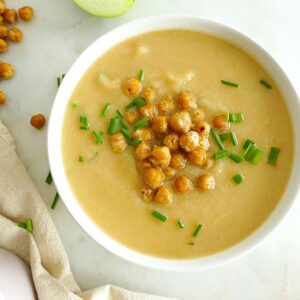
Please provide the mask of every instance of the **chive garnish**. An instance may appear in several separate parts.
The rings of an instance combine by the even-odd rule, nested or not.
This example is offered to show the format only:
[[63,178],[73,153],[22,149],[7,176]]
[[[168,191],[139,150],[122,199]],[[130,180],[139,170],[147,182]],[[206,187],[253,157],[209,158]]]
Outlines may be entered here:
[[76,101],[72,101],[72,106],[73,108],[77,108],[79,105],[80,104]]
[[143,69],[140,69],[139,71],[139,75],[138,78],[140,82],[141,80],[141,83],[144,79],[144,73]]
[[102,131],[98,131],[94,130],[95,131],[92,131],[93,136],[95,137],[96,143],[97,144],[103,144],[103,137],[104,133]]
[[79,162],[83,162],[84,161],[84,157],[80,155],[78,158],[78,160]]
[[178,220],[178,224],[181,230],[182,229],[185,227],[184,221],[183,223],[183,220],[180,219]]
[[59,194],[56,192],[55,196],[52,203],[51,208],[52,209],[54,210],[56,206],[59,199]]
[[228,121],[232,123],[235,123],[236,121],[236,114],[232,113],[229,113],[228,116]]
[[85,114],[82,113],[80,116],[80,129],[84,130],[88,130],[89,128],[89,123],[87,118]]
[[25,229],[26,229],[26,222],[19,222],[18,225],[18,227]]
[[49,170],[49,172],[45,180],[46,183],[50,185],[52,182],[53,181],[51,172]]
[[57,86],[59,87],[61,83],[65,76],[65,74],[62,74],[61,77],[57,77]]
[[120,124],[122,128],[124,128],[128,130],[129,129],[124,119],[122,118],[120,118]]
[[223,142],[228,140],[229,138],[229,134],[228,133],[224,133],[219,135],[221,141]]
[[224,150],[225,148],[219,136],[216,132],[215,129],[212,128],[211,131],[211,133],[220,150]]
[[249,158],[248,161],[253,164],[255,165],[258,164],[263,154],[263,150],[262,150],[258,148],[256,148]]
[[276,147],[271,147],[268,157],[268,161],[267,162],[272,165],[275,166],[277,165],[277,161],[280,151],[280,149]]
[[101,116],[104,117],[105,117],[110,109],[111,105],[108,103],[106,103],[103,108],[101,112]]
[[239,84],[224,80],[221,80],[221,84],[222,82],[223,84],[238,88],[239,86]]
[[229,151],[225,149],[219,152],[214,154],[214,160],[218,160],[225,157],[229,155]]
[[132,135],[130,131],[124,128],[121,128],[120,130],[121,132],[124,136],[125,137],[128,139],[131,139],[132,137]]
[[228,121],[232,123],[240,123],[244,121],[244,117],[243,113],[239,112],[240,113],[229,113],[228,116]]
[[192,246],[194,245],[194,242],[188,242],[187,245]]
[[236,184],[238,185],[243,182],[245,178],[244,177],[241,173],[237,173],[239,174],[234,175],[232,179],[233,179]]
[[233,145],[235,146],[238,145],[238,140],[235,132],[230,132],[229,135]]
[[127,140],[128,145],[135,146],[140,144],[141,143],[143,142],[140,140]]
[[202,224],[199,224],[195,230],[193,234],[193,237],[197,237],[197,236],[201,230],[202,230],[203,226]]
[[144,118],[142,119],[141,119],[135,122],[132,126],[134,129],[138,129],[143,127],[148,126],[149,122],[148,119]]
[[254,145],[255,144],[252,140],[248,139],[247,139],[243,146],[244,147],[242,148],[246,150],[247,149],[249,145]]
[[239,155],[234,153],[230,153],[229,156],[229,158],[236,162],[237,163],[241,163],[239,162],[243,161],[243,157],[242,157]]
[[259,81],[261,82],[260,83],[266,87],[266,88],[271,89],[272,89],[272,85],[267,82],[267,81],[263,79]]
[[32,221],[29,217],[29,219],[27,219],[23,222],[19,222],[18,225],[20,227],[27,230],[28,232],[32,233],[33,229],[33,226]]
[[154,209],[151,213],[151,215],[155,217],[161,221],[164,222],[166,222],[168,218],[166,216],[155,210]]
[[117,110],[116,112],[118,116],[122,119],[125,117],[123,115],[122,112],[119,111],[121,110]]
[[254,144],[250,144],[249,148],[247,152],[248,153],[245,153],[243,157],[246,159],[244,160],[250,161],[250,159],[255,151],[256,149],[256,145]]
[[113,135],[117,131],[120,120],[118,117],[114,117],[116,118],[111,118],[109,123],[108,132],[109,134]]
[[137,98],[125,107],[125,111],[127,111],[134,107],[139,108],[140,108],[146,104],[146,102],[144,98],[140,97],[138,98]]

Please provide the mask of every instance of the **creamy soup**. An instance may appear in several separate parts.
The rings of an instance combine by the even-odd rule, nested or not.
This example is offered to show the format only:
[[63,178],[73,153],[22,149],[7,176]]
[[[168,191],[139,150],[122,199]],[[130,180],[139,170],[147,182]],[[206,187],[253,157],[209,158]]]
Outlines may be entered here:
[[[294,154],[293,133],[287,108],[279,91],[272,79],[256,61],[244,52],[224,40],[197,32],[176,30],[168,30],[144,34],[119,44],[97,59],[84,75],[73,92],[66,111],[63,129],[62,148],[65,171],[72,189],[78,201],[91,220],[112,238],[130,248],[149,255],[170,258],[191,258],[209,255],[230,247],[244,239],[252,233],[269,217],[283,194],[289,178]],[[216,115],[224,115],[228,121],[228,113],[243,113],[244,122],[233,122],[228,130],[215,129],[218,136],[223,133],[235,132],[239,144],[234,146],[230,138],[222,143],[229,152],[242,156],[244,152],[243,145],[247,139],[252,140],[263,153],[256,165],[246,160],[238,163],[226,156],[215,160],[212,168],[207,170],[190,162],[182,170],[177,170],[174,178],[165,181],[173,195],[173,202],[166,206],[153,201],[145,202],[139,194],[144,185],[143,177],[136,165],[135,146],[128,146],[125,151],[116,154],[112,151],[111,136],[107,133],[110,118],[115,117],[117,108],[124,114],[124,108],[136,97],[128,97],[124,92],[123,84],[129,79],[138,78],[139,69],[144,71],[143,88],[151,87],[155,92],[154,104],[158,104],[164,96],[168,95],[176,101],[176,95],[182,91],[188,91],[194,95],[198,106],[204,111],[206,120],[214,128],[213,120]],[[193,183],[193,190],[187,193],[179,193],[173,188],[175,177],[180,175],[186,175]],[[215,180],[215,188],[207,193],[197,187],[196,181],[200,174],[210,173]],[[267,162],[271,146],[281,149],[275,166]],[[221,151],[211,133],[209,137],[210,147],[207,153],[212,156]],[[96,144],[97,138],[92,134],[92,130],[103,131],[103,144]],[[169,218],[164,222],[152,215],[153,210]],[[241,174],[244,179],[239,185],[232,178],[237,174]],[[100,115],[106,103],[111,105],[105,117]],[[90,128],[84,131],[79,128],[87,120]],[[237,83],[238,87],[222,83],[221,80]],[[196,229],[200,224],[204,226],[194,235]],[[180,228],[178,220],[184,222],[184,228]],[[88,118],[80,123],[80,115]],[[262,78],[267,85],[261,83]]]

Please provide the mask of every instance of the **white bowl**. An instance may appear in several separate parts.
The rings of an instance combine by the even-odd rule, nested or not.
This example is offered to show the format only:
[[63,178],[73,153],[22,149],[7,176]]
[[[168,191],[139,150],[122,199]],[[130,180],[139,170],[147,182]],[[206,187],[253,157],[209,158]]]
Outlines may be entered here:
[[[230,42],[247,52],[253,57],[266,69],[282,92],[290,113],[292,120],[294,131],[300,130],[300,109],[298,97],[288,77],[272,56],[252,39],[239,32],[224,25],[193,16],[171,15],[150,17],[125,24],[102,36],[89,46],[80,56],[73,65],[62,82],[54,102],[49,123],[48,140],[48,152],[51,172],[59,193],[70,213],[80,225],[94,240],[113,253],[127,260],[141,265],[160,269],[184,271],[202,270],[218,266],[227,263],[248,253],[264,240],[279,224],[287,214],[297,196],[299,185],[296,171],[300,169],[300,156],[295,156],[292,172],[286,191],[276,208],[268,219],[256,231],[243,241],[230,248],[216,254],[207,257],[183,260],[165,259],[144,255],[128,248],[114,240],[94,224],[77,202],[69,184],[64,170],[61,146],[63,119],[66,106],[73,90],[82,76],[98,57],[117,44],[129,38],[146,32],[165,29],[185,29],[199,31],[217,36]],[[295,153],[300,153],[300,136],[295,134]]]

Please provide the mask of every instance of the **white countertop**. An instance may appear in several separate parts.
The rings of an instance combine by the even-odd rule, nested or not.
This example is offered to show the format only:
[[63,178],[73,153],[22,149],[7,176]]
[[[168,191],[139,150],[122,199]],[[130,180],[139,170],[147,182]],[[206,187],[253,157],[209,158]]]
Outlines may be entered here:
[[[168,13],[195,14],[202,17],[222,22],[240,30],[254,38],[271,52],[287,72],[297,88],[300,92],[300,0],[294,0],[150,0],[137,0],[132,9],[124,16],[113,19],[101,19],[90,16],[79,9],[69,0],[11,0],[6,2],[15,7],[27,4],[32,5],[36,11],[35,19],[28,24],[18,23],[25,33],[24,42],[18,45],[11,45],[9,52],[0,58],[12,62],[16,68],[16,74],[13,79],[1,83],[1,87],[8,95],[8,103],[0,108],[0,116],[16,138],[18,152],[49,208],[55,193],[55,187],[43,183],[49,170],[46,151],[46,128],[39,133],[28,124],[32,114],[43,113],[48,117],[56,91],[56,76],[65,73],[83,49],[102,34],[115,27],[130,20],[149,15]],[[227,266],[208,271],[184,274],[151,270],[131,264],[106,251],[87,236],[69,214],[60,200],[55,211],[50,211],[68,253],[74,274],[81,288],[85,289],[108,283],[118,285],[128,289],[176,297],[187,300],[251,299],[300,299],[300,220],[299,215],[300,203],[299,198],[289,216],[277,231],[257,249],[247,256]]]

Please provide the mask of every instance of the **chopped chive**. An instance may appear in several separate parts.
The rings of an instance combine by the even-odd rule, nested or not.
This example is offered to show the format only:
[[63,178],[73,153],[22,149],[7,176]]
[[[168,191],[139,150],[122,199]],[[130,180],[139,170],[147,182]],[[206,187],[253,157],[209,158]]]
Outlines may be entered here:
[[188,242],[187,245],[192,246],[194,245],[194,242]]
[[123,113],[122,115],[122,111],[121,113],[120,110],[115,111],[117,112],[118,116],[122,119],[124,118]]
[[102,117],[105,117],[110,109],[111,105],[108,103],[106,103],[103,108],[101,114]]
[[140,82],[141,80],[141,83],[144,79],[144,73],[143,69],[140,69],[139,71],[139,75],[138,78]]
[[124,136],[125,137],[129,139],[133,138],[132,137],[132,135],[130,131],[124,128],[121,128],[120,130],[121,132]]
[[272,85],[267,82],[267,81],[263,79],[259,81],[261,82],[260,83],[269,89],[272,89]]
[[96,143],[97,144],[103,144],[103,137],[104,133],[102,131],[98,131],[94,130],[95,131],[92,131],[93,136],[95,137]]
[[59,87],[61,83],[61,78],[59,77],[57,77],[57,86]]
[[45,182],[50,185],[52,182],[53,181],[51,172],[49,170],[49,172],[46,178]]
[[79,105],[78,101],[72,101],[72,104],[71,104],[73,108],[77,108]]
[[183,223],[183,220],[180,219],[178,220],[178,224],[181,230],[182,229],[185,227],[184,221]]
[[218,160],[225,157],[229,155],[229,151],[225,149],[219,152],[214,154],[214,160]]
[[125,111],[129,111],[130,109],[134,107],[134,103],[132,102],[126,106],[125,107]]
[[221,80],[221,84],[222,82],[223,84],[238,88],[239,86],[239,84],[224,80]]
[[234,175],[232,179],[233,179],[236,184],[238,185],[243,182],[245,178],[244,177],[242,174],[238,173],[239,174]]
[[55,196],[52,203],[51,208],[52,209],[54,210],[56,206],[59,199],[59,194],[56,192]]
[[146,102],[144,98],[140,97],[138,98],[137,98],[125,107],[125,111],[127,111],[134,107],[139,108],[140,108],[146,104]]
[[140,140],[127,140],[128,145],[130,145],[135,146],[140,144],[141,143],[143,142]]
[[221,141],[223,142],[228,140],[229,138],[229,134],[228,133],[224,133],[219,135]]
[[202,224],[199,224],[195,230],[193,234],[193,237],[197,237],[197,236],[201,230],[202,230],[203,226]]
[[112,135],[117,131],[120,120],[118,117],[114,117],[116,118],[111,118],[109,124],[108,132],[111,136]]
[[66,74],[62,74],[61,79],[62,81],[64,79],[65,75]]
[[25,224],[26,222],[26,230],[31,233],[32,233],[33,229],[33,227],[32,220],[30,219],[26,219]]
[[271,147],[268,157],[268,161],[267,162],[272,165],[275,166],[277,165],[277,161],[280,151],[280,149],[276,147]]
[[122,118],[120,118],[120,123],[122,128],[124,128],[128,130],[129,129],[124,119]]
[[212,128],[211,131],[211,133],[220,150],[224,150],[225,148],[219,136],[216,132],[215,129]]
[[26,222],[19,222],[18,225],[18,227],[25,229],[26,229]]
[[230,153],[229,156],[229,158],[236,162],[237,163],[241,163],[239,162],[243,161],[243,157],[242,157],[239,155],[234,153]]
[[233,145],[235,146],[238,145],[238,140],[235,132],[230,132],[229,135]]
[[138,129],[143,127],[148,126],[149,122],[146,118],[142,118],[144,119],[141,119],[135,122],[132,126],[134,129]]
[[80,129],[84,130],[88,130],[89,128],[89,124],[88,119],[85,114],[82,113],[80,116]]
[[151,213],[151,215],[155,217],[161,221],[164,222],[166,222],[168,218],[166,216],[155,210],[154,209]]
[[243,113],[239,112],[240,113],[236,113],[236,121],[234,122],[239,123],[240,123],[244,121],[244,117]]
[[254,145],[255,144],[252,140],[248,139],[247,139],[243,146],[244,147],[242,148],[246,150],[247,149],[249,145]]
[[245,160],[249,161],[251,157],[255,151],[256,150],[256,146],[255,144],[251,144],[246,154],[244,154],[243,158],[244,156]]
[[78,158],[79,163],[80,162],[84,162],[84,157],[80,155]]
[[255,165],[258,164],[263,154],[263,150],[262,150],[258,148],[256,148],[249,158],[248,161],[253,164]]
[[232,113],[229,113],[228,121],[232,123],[235,123],[236,121],[236,114]]

